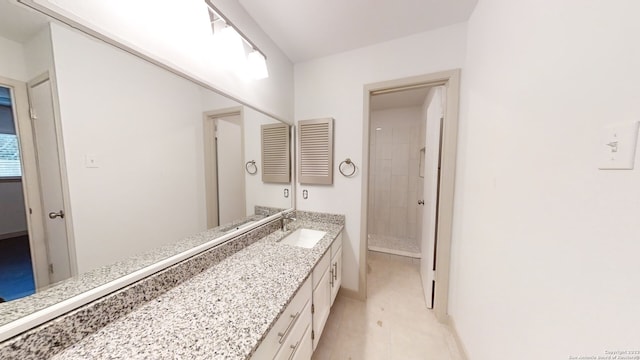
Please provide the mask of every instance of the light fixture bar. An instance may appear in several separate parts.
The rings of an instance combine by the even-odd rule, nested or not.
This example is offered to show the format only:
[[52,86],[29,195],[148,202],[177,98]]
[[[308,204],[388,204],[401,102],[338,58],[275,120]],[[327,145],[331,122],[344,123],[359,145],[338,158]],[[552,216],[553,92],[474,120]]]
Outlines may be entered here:
[[254,50],[260,53],[266,61],[266,54],[259,49],[252,41],[250,41],[246,35],[240,31],[238,27],[236,26],[214,6],[211,0],[204,0],[206,4],[209,8],[209,11],[213,12],[216,16],[223,20],[227,25],[232,27],[249,46]]

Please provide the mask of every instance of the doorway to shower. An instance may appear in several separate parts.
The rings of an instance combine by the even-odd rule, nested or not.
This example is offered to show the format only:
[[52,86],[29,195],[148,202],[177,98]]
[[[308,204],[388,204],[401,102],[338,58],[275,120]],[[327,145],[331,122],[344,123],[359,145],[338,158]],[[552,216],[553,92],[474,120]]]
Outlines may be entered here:
[[426,307],[433,308],[435,259],[439,168],[439,158],[441,147],[441,123],[443,118],[444,100],[442,86],[423,85],[391,89],[372,94],[370,101],[369,172],[367,250],[410,258],[417,264],[421,262],[426,270],[423,279]]
[[[372,259],[379,255],[398,258],[414,266],[418,266],[425,306],[432,308],[435,316],[441,323],[449,322],[448,301],[453,220],[453,212],[460,85],[460,69],[439,72],[364,85],[364,109],[363,144],[364,158],[362,187],[366,196],[362,196],[362,211],[367,215],[362,217],[361,226],[363,236],[359,246],[360,256],[359,273],[362,285],[358,289],[358,297],[363,299],[374,295],[369,290],[376,291],[376,286],[386,284],[369,284],[368,277],[375,264],[367,260],[370,255]],[[413,246],[420,246],[420,259],[369,250],[369,235],[377,235],[376,223],[388,216],[387,225],[389,231],[400,226],[390,222],[397,220],[406,225],[405,233],[412,234],[411,223],[415,214],[416,239],[421,239]],[[380,126],[373,125],[377,118],[387,119],[387,123],[402,118],[401,109],[405,107],[413,110],[403,109],[405,113],[418,113],[421,117],[419,136],[412,141],[410,132],[408,145],[401,142],[407,140],[403,129],[399,129],[394,143],[392,128],[390,141],[387,134],[376,135]],[[395,167],[397,190],[404,186],[405,160],[406,158],[406,193],[396,190],[395,207],[391,202],[394,168],[393,158],[402,160]],[[388,203],[389,211],[387,216],[382,210],[377,210],[376,205],[385,204],[385,199]],[[389,192],[386,199],[384,193],[376,195],[376,184]],[[415,95],[414,101],[400,105],[399,101],[409,101],[409,94]],[[409,171],[419,177],[410,183]],[[417,90],[429,88],[428,93],[419,95]],[[379,144],[388,144],[378,149],[378,136],[382,139]],[[386,111],[387,114],[372,114],[376,111]],[[394,149],[401,156],[394,157]],[[424,149],[419,145],[424,138]],[[412,163],[417,169],[410,171]],[[376,154],[372,153],[377,150],[383,155]],[[402,204],[407,204],[405,213]],[[416,198],[410,199],[413,194],[417,194]],[[413,207],[416,212],[408,212]]]

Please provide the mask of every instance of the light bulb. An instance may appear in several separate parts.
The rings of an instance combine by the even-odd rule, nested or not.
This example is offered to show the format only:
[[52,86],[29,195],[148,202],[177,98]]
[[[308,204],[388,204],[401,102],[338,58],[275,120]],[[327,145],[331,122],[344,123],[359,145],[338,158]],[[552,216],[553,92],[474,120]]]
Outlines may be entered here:
[[265,57],[261,53],[256,50],[250,52],[247,59],[248,63],[248,69],[251,75],[255,79],[263,79],[269,76]]
[[243,41],[241,37],[233,27],[227,26],[214,35],[214,40],[218,58],[225,67],[229,69],[240,69],[245,65],[247,60],[245,56]]

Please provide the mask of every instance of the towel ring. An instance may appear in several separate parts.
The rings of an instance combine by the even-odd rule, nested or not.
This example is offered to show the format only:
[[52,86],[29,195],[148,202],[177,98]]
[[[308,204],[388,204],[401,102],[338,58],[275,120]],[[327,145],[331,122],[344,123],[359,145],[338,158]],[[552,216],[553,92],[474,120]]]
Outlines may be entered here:
[[[339,168],[340,173],[344,176],[347,177],[352,177],[355,173],[357,169],[356,165],[352,161],[350,158],[348,158],[346,159],[340,163]],[[349,165],[352,167],[352,171],[349,173],[345,173],[342,169],[342,168],[344,164]]]
[[[254,175],[256,174],[258,170],[255,160],[250,160],[252,161],[248,161],[245,165],[246,172],[252,175]],[[253,168],[252,170],[250,169]]]

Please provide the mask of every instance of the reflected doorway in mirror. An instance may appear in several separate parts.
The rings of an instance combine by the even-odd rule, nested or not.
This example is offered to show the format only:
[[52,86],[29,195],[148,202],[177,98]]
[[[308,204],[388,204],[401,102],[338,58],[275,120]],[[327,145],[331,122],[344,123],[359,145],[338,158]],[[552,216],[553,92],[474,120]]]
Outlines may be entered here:
[[205,171],[207,198],[207,222],[209,228],[229,223],[246,216],[246,200],[244,158],[244,115],[242,107],[235,107],[218,110],[204,112],[205,154]]

